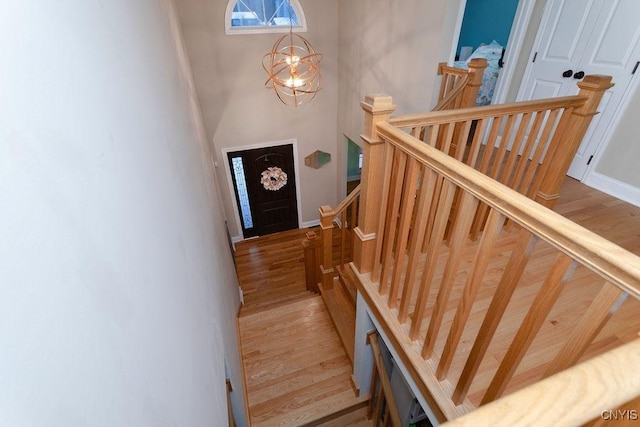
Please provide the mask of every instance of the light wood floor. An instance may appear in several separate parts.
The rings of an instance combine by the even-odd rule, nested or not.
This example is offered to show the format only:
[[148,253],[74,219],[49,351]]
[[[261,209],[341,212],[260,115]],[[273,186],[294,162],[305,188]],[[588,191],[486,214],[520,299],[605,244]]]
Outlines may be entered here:
[[[321,299],[305,291],[303,258],[300,243],[306,230],[294,230],[238,243],[236,255],[238,277],[245,296],[245,305],[241,310],[240,331],[251,421],[253,425],[302,425],[352,403],[355,398],[349,381],[350,365]],[[640,255],[640,209],[587,187],[568,177],[563,186],[556,211],[632,252]],[[551,314],[548,328],[556,335],[562,332],[560,326],[571,323],[571,317],[562,311]],[[536,368],[525,364],[516,376],[521,379],[537,375]],[[640,317],[638,311],[631,310],[618,322],[613,322],[611,327],[618,327],[628,320],[625,316]],[[481,396],[479,387],[472,388],[470,398],[477,402]],[[613,344],[601,340],[598,345],[604,348]],[[577,307],[586,303],[578,298],[574,303]],[[542,354],[547,350],[543,341],[539,347]]]
[[350,382],[351,366],[321,297],[305,290],[303,261],[300,243],[306,230],[295,230],[237,243],[236,248],[237,273],[245,295],[245,304],[240,313],[239,325],[250,417],[252,426],[296,426],[308,424],[335,412],[359,403]]

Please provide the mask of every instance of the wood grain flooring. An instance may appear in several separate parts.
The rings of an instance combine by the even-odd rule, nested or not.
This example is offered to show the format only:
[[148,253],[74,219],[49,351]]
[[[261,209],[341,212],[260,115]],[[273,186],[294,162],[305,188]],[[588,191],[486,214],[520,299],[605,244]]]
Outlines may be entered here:
[[251,426],[298,426],[312,423],[358,402],[351,385],[351,366],[322,298],[305,290],[301,243],[306,230],[294,230],[237,243],[236,255],[237,274],[244,293],[245,303],[240,312],[239,327]]

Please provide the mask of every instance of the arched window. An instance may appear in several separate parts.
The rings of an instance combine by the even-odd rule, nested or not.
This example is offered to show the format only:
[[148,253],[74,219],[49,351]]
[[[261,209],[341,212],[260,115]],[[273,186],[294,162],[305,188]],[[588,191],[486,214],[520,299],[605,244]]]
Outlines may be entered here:
[[306,20],[302,8],[297,0],[229,0],[226,11],[225,18],[225,30],[227,34],[270,33],[279,33],[288,32],[291,24],[295,32],[306,32]]

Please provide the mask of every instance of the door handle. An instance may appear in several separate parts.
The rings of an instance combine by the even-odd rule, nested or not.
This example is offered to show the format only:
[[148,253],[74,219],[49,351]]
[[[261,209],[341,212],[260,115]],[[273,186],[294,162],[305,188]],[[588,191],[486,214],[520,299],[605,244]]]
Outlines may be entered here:
[[574,79],[582,79],[585,75],[584,71],[580,71],[578,72],[577,72],[573,75]]
[[562,75],[564,78],[568,78],[572,76],[573,75],[573,71],[571,69],[564,71],[562,74]]

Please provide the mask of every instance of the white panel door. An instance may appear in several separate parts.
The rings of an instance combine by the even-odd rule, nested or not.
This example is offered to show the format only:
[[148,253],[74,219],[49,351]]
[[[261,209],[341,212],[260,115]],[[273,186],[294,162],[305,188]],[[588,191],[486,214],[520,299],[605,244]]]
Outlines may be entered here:
[[583,179],[589,162],[606,133],[609,124],[617,111],[621,100],[631,80],[636,63],[640,60],[640,0],[549,0],[537,38],[535,60],[529,64],[518,98],[523,100],[570,95],[578,93],[577,83],[584,74],[597,74],[612,75],[615,86],[605,94],[599,108],[600,114],[595,116],[567,174],[577,179]]
[[526,80],[523,84],[518,97],[522,100],[529,100],[563,96],[574,93],[576,89],[575,80],[573,76],[586,49],[595,22],[604,0],[550,0],[546,10],[539,32],[536,52]]
[[599,74],[612,76],[615,86],[606,92],[598,109],[600,113],[594,117],[591,125],[569,169],[568,174],[577,179],[583,179],[591,156],[595,154],[598,147],[605,136],[609,125],[616,114],[622,114],[618,111],[621,100],[631,81],[635,67],[640,59],[640,0],[606,0],[601,10],[581,61],[577,68],[587,74]]

